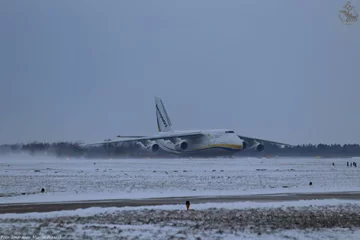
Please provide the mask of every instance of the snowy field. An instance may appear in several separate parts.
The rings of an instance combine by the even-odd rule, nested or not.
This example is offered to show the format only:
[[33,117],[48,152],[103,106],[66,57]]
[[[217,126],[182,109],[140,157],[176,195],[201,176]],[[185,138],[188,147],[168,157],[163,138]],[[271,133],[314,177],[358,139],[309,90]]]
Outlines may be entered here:
[[[179,196],[230,195],[266,193],[360,191],[359,168],[345,166],[347,161],[360,161],[360,159],[332,159],[298,158],[290,159],[278,158],[268,159],[246,158],[186,159],[116,159],[110,160],[68,159],[22,156],[0,156],[0,203],[31,202],[127,198],[135,198]],[[304,201],[261,203],[248,202],[236,203],[221,203],[191,204],[191,210],[186,211],[184,205],[175,205],[115,208],[93,208],[43,213],[0,214],[0,239],[197,239],[360,239],[360,208],[359,201],[333,199]],[[45,193],[40,192],[41,188],[45,188]],[[314,185],[309,186],[310,180]]]
[[[346,166],[347,161],[360,162],[359,158],[355,159],[277,158],[262,159],[254,158],[225,158],[203,159],[114,159],[110,160],[98,159],[75,159],[40,157],[33,157],[26,155],[16,155],[12,156],[0,156],[0,203],[19,202],[31,202],[75,200],[160,197],[177,196],[230,195],[268,193],[306,192],[353,191],[360,191],[360,168]],[[41,188],[45,188],[45,193],[40,192]],[[310,180],[314,185],[309,186]],[[335,166],[331,166],[334,161]]]
[[186,211],[183,205],[175,205],[148,207],[100,208],[81,209],[72,211],[64,211],[44,213],[6,214],[0,215],[0,225],[1,239],[148,239],[262,239],[266,240],[273,239],[360,239],[360,207],[356,201],[340,200],[312,200],[308,201],[273,203],[252,203],[244,202],[240,203],[194,204],[192,210]]

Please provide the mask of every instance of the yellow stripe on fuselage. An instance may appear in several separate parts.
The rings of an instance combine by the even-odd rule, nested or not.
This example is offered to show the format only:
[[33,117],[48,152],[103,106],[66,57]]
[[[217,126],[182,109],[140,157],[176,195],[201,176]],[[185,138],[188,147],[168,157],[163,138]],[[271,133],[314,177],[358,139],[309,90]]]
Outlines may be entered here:
[[209,145],[205,147],[197,149],[198,150],[213,148],[221,147],[222,148],[227,148],[233,150],[239,150],[243,149],[243,145],[233,144],[213,144]]

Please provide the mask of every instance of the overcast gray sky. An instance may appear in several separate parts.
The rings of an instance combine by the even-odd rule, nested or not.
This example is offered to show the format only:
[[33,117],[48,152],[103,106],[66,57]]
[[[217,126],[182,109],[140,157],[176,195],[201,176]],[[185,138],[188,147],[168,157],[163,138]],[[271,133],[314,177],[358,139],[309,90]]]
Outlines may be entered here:
[[[278,0],[188,1],[114,1],[68,0],[56,1],[34,0],[1,0],[0,5],[0,80],[0,143],[63,140],[93,142],[121,134],[126,135],[149,135],[157,132],[154,101],[154,95],[162,97],[175,129],[195,129],[232,128],[240,134],[297,144],[308,143],[360,143],[360,20],[351,26],[346,26],[339,21],[338,12],[345,4],[346,0],[299,1]],[[360,13],[360,0],[353,0],[352,4]]]

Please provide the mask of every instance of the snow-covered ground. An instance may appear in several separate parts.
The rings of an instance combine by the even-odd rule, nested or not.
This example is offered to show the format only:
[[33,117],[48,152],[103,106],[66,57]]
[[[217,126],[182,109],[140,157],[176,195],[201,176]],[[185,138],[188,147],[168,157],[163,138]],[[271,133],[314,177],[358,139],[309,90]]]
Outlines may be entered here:
[[[144,198],[148,197],[253,194],[262,193],[315,192],[350,191],[360,191],[359,168],[345,166],[347,161],[360,161],[360,159],[331,159],[301,158],[287,159],[283,158],[261,159],[252,158],[180,159],[116,159],[110,160],[68,159],[22,156],[0,156],[0,203],[127,198]],[[43,213],[7,214],[0,215],[0,239],[267,239],[360,239],[360,208],[359,201],[337,200],[325,200],[258,203],[247,202],[237,203],[220,203],[192,204],[190,212],[182,205],[112,208],[93,208]],[[40,193],[41,188],[45,188],[45,193]],[[314,185],[309,186],[310,180]]]
[[[360,191],[360,168],[346,166],[347,161],[356,161],[360,163],[360,159],[275,158],[264,159],[250,158],[181,159],[114,159],[110,160],[98,159],[73,159],[46,157],[33,157],[26,155],[13,155],[9,156],[0,156],[0,203],[75,200],[158,197],[173,196],[231,195],[265,193],[312,192],[347,191]],[[40,193],[41,188],[45,188],[45,193]],[[309,186],[310,180],[314,185]],[[335,166],[331,166],[334,161]]]
[[191,207],[195,210],[185,211],[183,205],[178,205],[143,207],[105,208],[93,208],[45,213],[5,214],[0,215],[0,225],[1,239],[267,239],[359,239],[360,235],[359,215],[360,209],[358,201],[332,200],[314,200],[306,201],[275,203],[255,203],[247,202],[237,203],[195,204]]

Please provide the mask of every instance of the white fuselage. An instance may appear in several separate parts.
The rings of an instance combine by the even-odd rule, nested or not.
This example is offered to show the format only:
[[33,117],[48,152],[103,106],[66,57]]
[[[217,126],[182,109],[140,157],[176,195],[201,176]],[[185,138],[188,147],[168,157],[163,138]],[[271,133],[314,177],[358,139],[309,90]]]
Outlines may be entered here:
[[[155,140],[159,147],[164,151],[172,153],[181,154],[187,153],[206,152],[235,152],[239,151],[243,149],[243,141],[231,130],[205,130],[200,132],[204,135],[200,138],[190,138],[186,139],[187,144],[188,142],[188,147],[184,150],[176,148],[177,143],[181,142],[181,139],[163,140],[164,139]],[[167,136],[172,134],[175,132],[159,132],[157,136]],[[194,131],[177,131],[174,133],[190,133]]]

